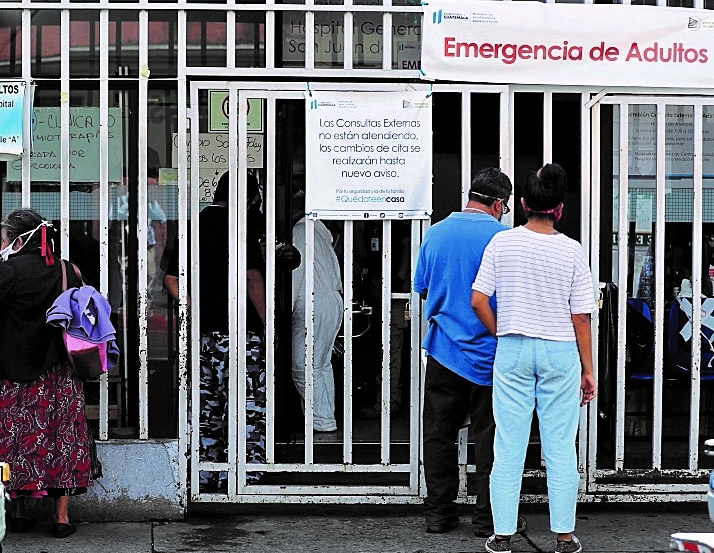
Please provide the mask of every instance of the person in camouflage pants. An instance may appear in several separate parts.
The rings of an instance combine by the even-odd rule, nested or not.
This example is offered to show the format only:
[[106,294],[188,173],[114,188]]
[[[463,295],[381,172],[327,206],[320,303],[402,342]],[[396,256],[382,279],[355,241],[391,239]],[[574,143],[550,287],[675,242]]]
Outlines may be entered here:
[[[266,395],[265,354],[263,340],[265,329],[265,287],[261,269],[264,263],[258,240],[238,240],[238,250],[245,259],[246,302],[244,311],[246,330],[246,404],[236,406],[235,412],[229,412],[228,397],[229,304],[227,292],[235,284],[229,276],[228,264],[230,247],[228,202],[229,188],[229,176],[226,171],[217,182],[213,203],[199,212],[199,239],[200,261],[198,268],[200,275],[199,297],[193,299],[200,307],[198,321],[201,331],[199,378],[199,459],[205,462],[228,463],[228,427],[232,417],[236,424],[245,416],[245,435],[236,438],[245,441],[246,457],[237,459],[239,465],[265,463],[265,425]],[[223,471],[201,471],[199,481],[201,493],[227,493],[227,473]],[[179,299],[178,236],[167,267],[164,284],[174,298]],[[263,473],[254,471],[247,473],[247,483],[256,483]]]
[[[227,462],[229,412],[228,411],[228,358],[229,336],[218,332],[202,334],[201,342],[200,359],[201,369],[200,382],[199,456],[202,461]],[[245,412],[246,422],[246,463],[265,463],[266,374],[265,369],[265,351],[262,336],[248,330],[246,344],[246,403],[244,411],[240,410],[239,415]],[[201,492],[217,491],[225,493],[227,489],[227,472],[200,471]],[[262,477],[262,472],[248,472],[246,476],[248,483],[255,483]]]

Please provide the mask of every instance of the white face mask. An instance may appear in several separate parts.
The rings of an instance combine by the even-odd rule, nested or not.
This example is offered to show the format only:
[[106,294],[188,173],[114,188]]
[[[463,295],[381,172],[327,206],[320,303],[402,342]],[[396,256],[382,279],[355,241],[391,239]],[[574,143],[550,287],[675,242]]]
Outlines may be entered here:
[[0,258],[3,262],[8,260],[9,256],[16,252],[13,249],[13,247],[14,241],[5,248],[1,250],[0,251]]
[[[43,221],[43,222],[33,229],[22,234],[17,237],[5,248],[0,251],[0,258],[3,262],[7,261],[10,256],[15,254],[22,250],[24,246],[32,237],[37,230],[44,226],[47,227],[52,227],[51,223],[47,221]],[[12,249],[16,239],[29,235],[27,239],[23,241],[22,245],[17,249]]]

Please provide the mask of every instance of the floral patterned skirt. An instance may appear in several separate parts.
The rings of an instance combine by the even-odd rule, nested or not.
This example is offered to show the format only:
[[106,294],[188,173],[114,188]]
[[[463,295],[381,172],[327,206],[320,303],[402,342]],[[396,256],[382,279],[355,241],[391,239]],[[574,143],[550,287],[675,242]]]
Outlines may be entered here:
[[52,367],[34,381],[24,382],[0,380],[0,461],[10,463],[11,479],[7,487],[12,496],[27,494],[37,497],[42,496],[74,495],[86,492],[86,488],[91,485],[89,448],[83,384],[66,361]]

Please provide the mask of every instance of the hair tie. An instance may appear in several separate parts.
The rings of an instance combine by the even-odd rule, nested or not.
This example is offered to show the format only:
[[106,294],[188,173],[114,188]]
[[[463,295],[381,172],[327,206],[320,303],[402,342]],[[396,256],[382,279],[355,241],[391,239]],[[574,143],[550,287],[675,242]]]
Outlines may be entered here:
[[536,210],[531,208],[527,206],[525,199],[522,199],[523,206],[526,211],[530,213],[535,213],[545,215],[553,214],[556,222],[559,221],[562,215],[562,211],[563,207],[562,203],[560,203],[554,208],[547,210]]

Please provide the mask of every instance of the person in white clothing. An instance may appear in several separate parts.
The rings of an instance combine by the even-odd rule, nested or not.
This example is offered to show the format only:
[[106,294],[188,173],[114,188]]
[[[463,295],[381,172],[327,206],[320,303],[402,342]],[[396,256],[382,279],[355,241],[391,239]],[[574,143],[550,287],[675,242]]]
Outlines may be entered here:
[[[332,246],[333,238],[330,232],[320,220],[314,220],[314,258],[312,266],[314,282],[314,288],[313,409],[313,427],[315,431],[328,432],[335,431],[337,427],[335,416],[335,391],[333,370],[331,360],[333,346],[342,322],[343,310],[342,287],[339,263]],[[299,267],[292,272],[292,376],[297,389],[301,396],[304,410],[305,390],[306,302],[305,294],[306,246],[306,220],[304,216],[293,226],[293,245],[300,251],[301,261]]]
[[[555,230],[553,225],[561,217],[567,181],[565,171],[557,164],[548,164],[527,178],[523,191],[522,204],[529,221],[523,226],[496,234],[486,248],[480,268],[472,287],[471,306],[483,324],[498,340],[494,366],[493,389],[493,407],[496,430],[494,445],[494,462],[490,478],[490,490],[495,534],[486,541],[485,550],[491,553],[511,553],[510,537],[515,533],[522,476],[533,412],[538,414],[542,452],[546,466],[551,530],[557,534],[555,553],[579,553],[583,548],[573,534],[579,478],[575,445],[580,407],[594,398],[596,389],[592,371],[590,317],[596,306],[592,276],[580,244]],[[495,293],[498,303],[497,316],[487,301]]]

